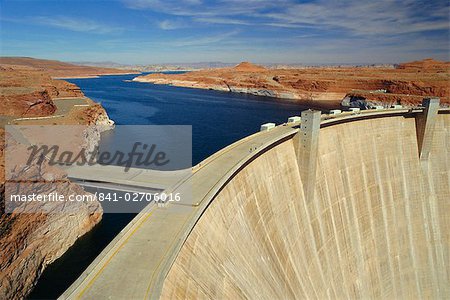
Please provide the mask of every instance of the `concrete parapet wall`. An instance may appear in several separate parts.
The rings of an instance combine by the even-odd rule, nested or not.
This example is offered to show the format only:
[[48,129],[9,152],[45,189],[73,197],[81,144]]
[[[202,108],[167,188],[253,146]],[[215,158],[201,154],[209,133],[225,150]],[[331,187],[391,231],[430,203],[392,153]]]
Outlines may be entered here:
[[304,184],[297,158],[295,139],[290,139],[272,148],[248,164],[225,185],[203,213],[182,247],[164,282],[161,298],[264,299],[296,298],[446,298],[450,293],[449,283],[450,223],[450,114],[437,114],[426,167],[420,161],[415,117],[398,116],[349,122],[326,127],[320,130],[313,202],[305,196]]

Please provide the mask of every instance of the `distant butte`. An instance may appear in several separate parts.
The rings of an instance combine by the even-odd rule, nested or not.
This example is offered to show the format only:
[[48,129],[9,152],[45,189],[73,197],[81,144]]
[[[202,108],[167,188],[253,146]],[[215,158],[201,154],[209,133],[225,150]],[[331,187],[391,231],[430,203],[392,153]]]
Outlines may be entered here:
[[257,72],[266,71],[267,69],[261,66],[253,64],[249,62],[242,62],[240,63],[234,67],[232,68],[237,71],[253,72]]
[[431,58],[428,58],[420,61],[416,61],[405,63],[399,64],[398,67],[399,69],[412,70],[433,71],[441,71],[446,72],[448,73],[450,68],[450,64],[449,62],[445,63],[435,60]]

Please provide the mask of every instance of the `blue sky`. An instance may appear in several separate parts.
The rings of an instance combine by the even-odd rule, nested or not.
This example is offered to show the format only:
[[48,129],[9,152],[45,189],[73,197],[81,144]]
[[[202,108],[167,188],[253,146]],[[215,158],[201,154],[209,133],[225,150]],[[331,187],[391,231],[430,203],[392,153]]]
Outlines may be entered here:
[[251,61],[258,63],[381,63],[400,62],[430,57],[449,61],[449,0],[403,0],[319,0],[315,1],[271,0],[236,0],[222,1],[188,0],[179,1],[165,0],[121,0],[114,1],[64,0],[60,1],[0,0],[1,40],[1,56],[27,56],[68,61],[110,61],[135,64],[218,61],[227,62]]

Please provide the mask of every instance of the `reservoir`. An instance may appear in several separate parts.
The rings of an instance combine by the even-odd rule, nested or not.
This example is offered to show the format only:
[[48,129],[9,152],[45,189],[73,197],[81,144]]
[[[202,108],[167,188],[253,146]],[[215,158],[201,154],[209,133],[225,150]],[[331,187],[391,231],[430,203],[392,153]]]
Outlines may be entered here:
[[[109,116],[117,125],[192,125],[192,161],[194,165],[224,147],[242,138],[258,131],[261,124],[271,122],[279,124],[286,122],[288,117],[298,115],[304,110],[312,106],[300,105],[293,101],[242,94],[159,85],[128,81],[138,75],[122,75],[120,76],[104,76],[97,78],[66,80],[79,86],[87,97],[102,104]],[[56,298],[70,286],[73,282],[129,221],[133,218],[135,214],[104,214],[102,221],[91,231],[77,241],[65,254],[46,269],[34,290],[30,295],[29,299],[43,299]],[[336,106],[336,102],[322,107],[328,109]]]

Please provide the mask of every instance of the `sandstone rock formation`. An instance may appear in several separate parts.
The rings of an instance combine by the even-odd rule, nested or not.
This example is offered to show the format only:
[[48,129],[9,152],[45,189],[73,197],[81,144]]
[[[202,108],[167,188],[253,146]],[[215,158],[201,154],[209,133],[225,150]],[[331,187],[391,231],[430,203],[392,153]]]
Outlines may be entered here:
[[56,108],[51,98],[59,97],[80,97],[84,95],[79,88],[75,85],[65,81],[52,79],[48,73],[33,68],[20,66],[0,65],[0,86],[1,90],[0,99],[0,114],[11,116],[46,116],[54,113]]
[[247,63],[242,63],[232,68],[226,68],[203,70],[179,74],[152,74],[136,77],[135,81],[159,84],[169,84],[177,86],[235,92],[247,93],[256,95],[303,100],[346,100],[343,104],[352,105],[360,105],[366,107],[377,104],[388,106],[395,104],[401,104],[407,106],[414,106],[419,104],[424,96],[440,96],[442,106],[450,106],[450,63],[428,59],[424,61],[402,64],[396,68],[380,67],[324,67],[297,69],[267,69]]
[[[0,299],[22,299],[30,292],[39,277],[46,267],[60,256],[81,236],[87,232],[101,220],[102,209],[98,201],[88,202],[54,203],[51,208],[46,207],[44,212],[43,203],[33,203],[21,204],[11,213],[4,213],[0,214],[0,271]],[[10,182],[2,187],[6,189],[6,194],[16,193],[25,194],[36,193],[43,194],[52,192],[64,195],[75,194],[79,195],[88,194],[80,187],[70,182],[61,170],[48,165],[46,161],[41,163],[36,159],[35,163],[28,169],[18,169],[16,174],[11,178],[21,178],[25,172],[37,180],[47,180],[52,176],[52,182],[20,183]],[[4,207],[3,194],[0,201]],[[23,153],[23,149],[13,149]]]
[[[71,203],[58,203],[50,207],[50,213],[42,211],[41,203],[27,204],[26,209],[36,211],[29,213],[19,213],[25,207],[19,206],[10,213],[5,213],[5,191],[25,194],[34,192],[43,194],[54,192],[65,195],[74,194],[82,195],[87,193],[79,186],[69,181],[65,173],[59,169],[49,166],[46,160],[34,163],[31,167],[21,166],[13,167],[8,159],[8,170],[13,170],[5,184],[5,131],[0,127],[0,250],[0,299],[22,299],[30,292],[47,265],[58,258],[81,236],[87,232],[101,220],[102,208],[97,201],[86,203],[81,202]],[[72,109],[63,117],[56,119],[23,120],[19,124],[30,125],[36,124],[45,125],[59,124],[64,125],[102,125],[83,128],[74,144],[72,149],[81,148],[91,149],[98,143],[101,131],[112,127],[112,123],[102,106],[85,97],[77,86],[65,81],[52,79],[46,71],[24,66],[1,65],[0,82],[1,93],[0,98],[0,113],[3,118],[10,118],[14,125],[16,117],[36,117],[51,116],[57,113],[55,98],[62,97],[82,98],[86,105]],[[45,182],[25,183],[15,183],[24,173],[36,180],[46,180]],[[23,155],[23,146],[12,145],[18,158]]]

